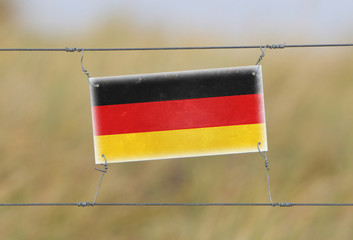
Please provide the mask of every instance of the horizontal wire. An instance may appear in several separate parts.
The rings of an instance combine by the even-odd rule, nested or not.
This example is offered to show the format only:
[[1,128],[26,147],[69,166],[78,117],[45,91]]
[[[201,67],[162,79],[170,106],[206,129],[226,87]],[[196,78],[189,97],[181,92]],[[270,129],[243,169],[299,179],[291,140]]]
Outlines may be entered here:
[[80,202],[75,203],[4,203],[0,204],[0,207],[11,206],[80,206],[78,207],[95,206],[165,206],[176,207],[180,206],[181,207],[186,206],[184,207],[191,206],[189,207],[196,206],[254,206],[268,206],[277,207],[275,206],[284,207],[292,207],[299,206],[297,207],[304,206],[306,207],[321,206],[331,207],[336,206],[353,206],[353,203],[289,203],[285,203],[287,202],[281,203],[100,203]]
[[343,44],[297,44],[293,45],[279,44],[261,45],[225,46],[211,46],[189,47],[162,47],[128,48],[67,48],[69,47],[63,48],[0,48],[0,51],[57,51],[72,52],[91,51],[145,51],[178,50],[205,50],[228,49],[253,49],[266,48],[273,49],[296,48],[303,48],[326,47],[352,47],[353,43],[347,43]]
[[0,51],[66,51],[65,49],[61,48],[0,48]]
[[77,203],[3,203],[1,204],[0,205],[1,206],[77,206]]

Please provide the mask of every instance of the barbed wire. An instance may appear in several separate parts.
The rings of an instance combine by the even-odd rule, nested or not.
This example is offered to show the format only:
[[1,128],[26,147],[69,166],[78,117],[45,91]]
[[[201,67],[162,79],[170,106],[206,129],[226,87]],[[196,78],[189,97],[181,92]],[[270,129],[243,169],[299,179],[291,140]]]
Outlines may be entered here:
[[353,43],[345,43],[341,44],[337,43],[331,44],[276,44],[254,45],[232,46],[205,46],[183,47],[148,47],[126,48],[77,48],[73,47],[73,48],[69,47],[61,48],[0,48],[0,51],[38,51],[45,52],[49,51],[66,52],[70,52],[93,51],[161,51],[184,50],[205,50],[238,49],[272,49],[297,48],[305,48],[328,47],[352,47]]

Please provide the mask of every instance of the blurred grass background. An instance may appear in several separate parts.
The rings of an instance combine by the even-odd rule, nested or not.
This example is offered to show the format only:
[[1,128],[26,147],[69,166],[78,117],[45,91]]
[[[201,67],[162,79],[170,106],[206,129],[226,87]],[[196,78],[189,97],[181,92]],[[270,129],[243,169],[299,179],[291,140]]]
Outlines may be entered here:
[[[80,68],[80,53],[45,52],[41,53],[21,52],[2,52],[0,59],[0,155],[1,159],[0,176],[0,203],[92,201],[101,174],[94,170],[93,146],[88,83]],[[267,50],[263,63],[263,69],[272,197],[277,202],[353,202],[353,163],[351,159],[353,152],[353,109],[351,105],[353,101],[353,52],[351,48],[325,48],[321,49],[301,49]],[[352,208],[344,207],[305,207],[285,208],[251,207],[92,207],[88,208],[66,207],[0,207],[0,239],[348,239],[353,236]],[[245,154],[230,156],[210,157],[114,164],[110,165],[98,195],[97,202],[268,202],[266,175],[263,160],[259,154]],[[260,54],[259,50],[136,52],[85,52],[84,65],[92,76],[104,76],[253,65]],[[136,30],[133,21],[128,19],[115,19],[93,34],[87,33],[68,41],[64,38],[46,39],[29,32],[17,30],[9,19],[9,12],[4,5],[0,9],[0,21],[1,47],[130,47],[222,45],[221,40],[204,36],[190,34],[175,41],[166,37],[158,29],[145,31]]]

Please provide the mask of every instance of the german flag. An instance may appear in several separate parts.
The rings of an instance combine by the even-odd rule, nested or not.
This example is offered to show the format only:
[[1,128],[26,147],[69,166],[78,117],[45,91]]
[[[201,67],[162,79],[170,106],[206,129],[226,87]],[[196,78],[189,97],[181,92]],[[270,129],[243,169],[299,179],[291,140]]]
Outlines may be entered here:
[[257,66],[230,68],[151,74],[112,77],[94,78],[90,79],[93,84],[99,84],[99,87],[90,86],[96,164],[105,163],[101,155],[105,154],[109,163],[118,162],[148,160],[226,154],[252,152],[257,151],[257,143],[261,142],[261,149],[267,152],[267,146],[261,67],[256,72]]

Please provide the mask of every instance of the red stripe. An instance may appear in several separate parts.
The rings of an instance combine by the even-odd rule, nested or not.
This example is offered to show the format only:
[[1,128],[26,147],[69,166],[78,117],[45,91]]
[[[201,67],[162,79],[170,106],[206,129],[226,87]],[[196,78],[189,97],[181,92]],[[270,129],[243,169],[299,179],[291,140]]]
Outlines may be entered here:
[[180,100],[138,103],[98,106],[92,106],[94,133],[96,136],[101,135],[158,131],[210,127],[249,124],[264,123],[263,94],[251,94],[249,95],[241,95],[221,97],[203,98]]

